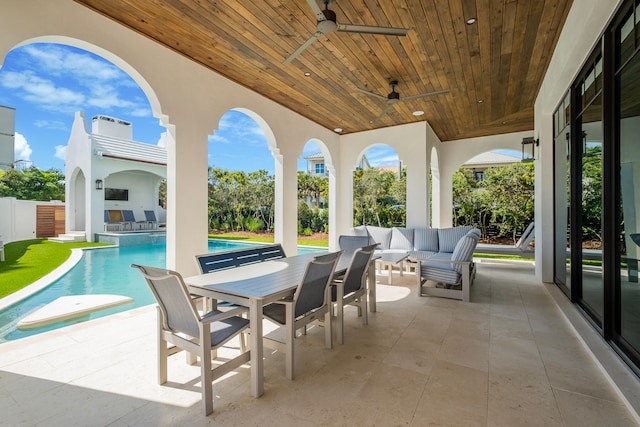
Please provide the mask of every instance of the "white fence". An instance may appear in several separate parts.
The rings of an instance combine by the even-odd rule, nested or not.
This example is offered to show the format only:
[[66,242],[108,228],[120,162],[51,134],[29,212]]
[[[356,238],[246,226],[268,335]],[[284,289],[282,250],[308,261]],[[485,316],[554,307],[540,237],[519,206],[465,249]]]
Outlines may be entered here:
[[11,197],[0,198],[0,238],[5,244],[15,241],[32,239],[36,238],[36,206],[52,204],[59,205],[65,205],[60,201],[54,201],[48,202],[19,200]]

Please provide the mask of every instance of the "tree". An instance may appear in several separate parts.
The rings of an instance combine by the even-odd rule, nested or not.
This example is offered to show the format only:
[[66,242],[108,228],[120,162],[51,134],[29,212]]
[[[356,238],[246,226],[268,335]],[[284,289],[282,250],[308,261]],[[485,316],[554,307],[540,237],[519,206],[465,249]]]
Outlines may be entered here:
[[0,171],[0,197],[14,197],[21,200],[32,200],[43,201],[58,200],[65,201],[65,177],[62,172],[54,168],[45,171],[41,170],[36,167],[32,167],[23,171],[12,169],[6,171]]
[[353,191],[354,195],[354,225],[373,224],[380,226],[397,226],[406,224],[406,209],[404,204],[406,196],[406,178],[398,180],[397,176],[394,172],[380,170],[376,168],[354,171]]
[[486,170],[483,185],[487,193],[487,198],[494,205],[492,221],[500,224],[500,235],[511,235],[515,244],[517,232],[522,232],[534,217],[534,163],[515,163],[504,167],[490,168]]

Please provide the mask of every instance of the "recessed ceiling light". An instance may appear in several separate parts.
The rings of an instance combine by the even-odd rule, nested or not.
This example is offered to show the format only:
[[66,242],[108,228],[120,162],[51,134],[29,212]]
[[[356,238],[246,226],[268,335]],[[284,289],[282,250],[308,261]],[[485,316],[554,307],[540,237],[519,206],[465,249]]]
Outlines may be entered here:
[[508,122],[507,121],[503,121],[502,124],[502,125],[506,125]]
[[477,103],[482,104],[484,101],[485,100],[478,100]]
[[311,76],[311,73],[309,72],[304,72],[304,76],[307,77]]
[[420,110],[417,110],[412,113],[415,116],[420,116],[424,115],[424,111]]
[[338,133],[342,132],[344,130],[341,128],[335,128],[334,131]]
[[466,24],[469,25],[471,25],[475,23],[476,22],[476,18],[470,18],[466,20]]

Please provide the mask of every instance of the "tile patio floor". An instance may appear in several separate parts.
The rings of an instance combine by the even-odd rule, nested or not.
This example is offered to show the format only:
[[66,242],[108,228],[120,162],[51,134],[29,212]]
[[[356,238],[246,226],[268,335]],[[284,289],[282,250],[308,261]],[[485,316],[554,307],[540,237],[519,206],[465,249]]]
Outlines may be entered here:
[[[580,317],[554,286],[537,283],[531,263],[495,264],[481,262],[478,267],[471,303],[417,296],[414,274],[394,275],[394,286],[387,285],[386,277],[378,277],[378,312],[370,315],[368,326],[362,327],[354,308],[348,310],[344,345],[335,345],[333,350],[324,349],[323,332],[318,326],[296,342],[296,380],[289,381],[284,378],[284,356],[265,349],[265,393],[259,400],[250,396],[248,366],[215,382],[214,413],[208,417],[202,416],[198,366],[188,366],[182,353],[169,359],[169,384],[162,386],[156,385],[155,309],[150,306],[0,345],[0,425],[23,426],[421,426],[462,425],[489,426],[637,426],[638,418],[616,391],[574,331],[557,302],[572,316]],[[603,362],[611,374],[622,379],[622,389],[639,398],[639,381],[628,372],[587,326],[585,342],[593,342],[610,362]]]

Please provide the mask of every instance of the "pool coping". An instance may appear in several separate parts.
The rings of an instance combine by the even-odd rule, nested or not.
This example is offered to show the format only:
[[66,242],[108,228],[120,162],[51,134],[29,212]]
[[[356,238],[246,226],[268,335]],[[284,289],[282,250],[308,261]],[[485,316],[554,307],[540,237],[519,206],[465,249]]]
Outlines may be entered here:
[[58,267],[48,274],[27,286],[19,290],[0,299],[0,311],[4,310],[44,289],[63,276],[68,272],[80,261],[85,250],[93,250],[107,248],[113,248],[118,246],[113,245],[111,246],[101,246],[81,248],[72,248],[70,257]]

